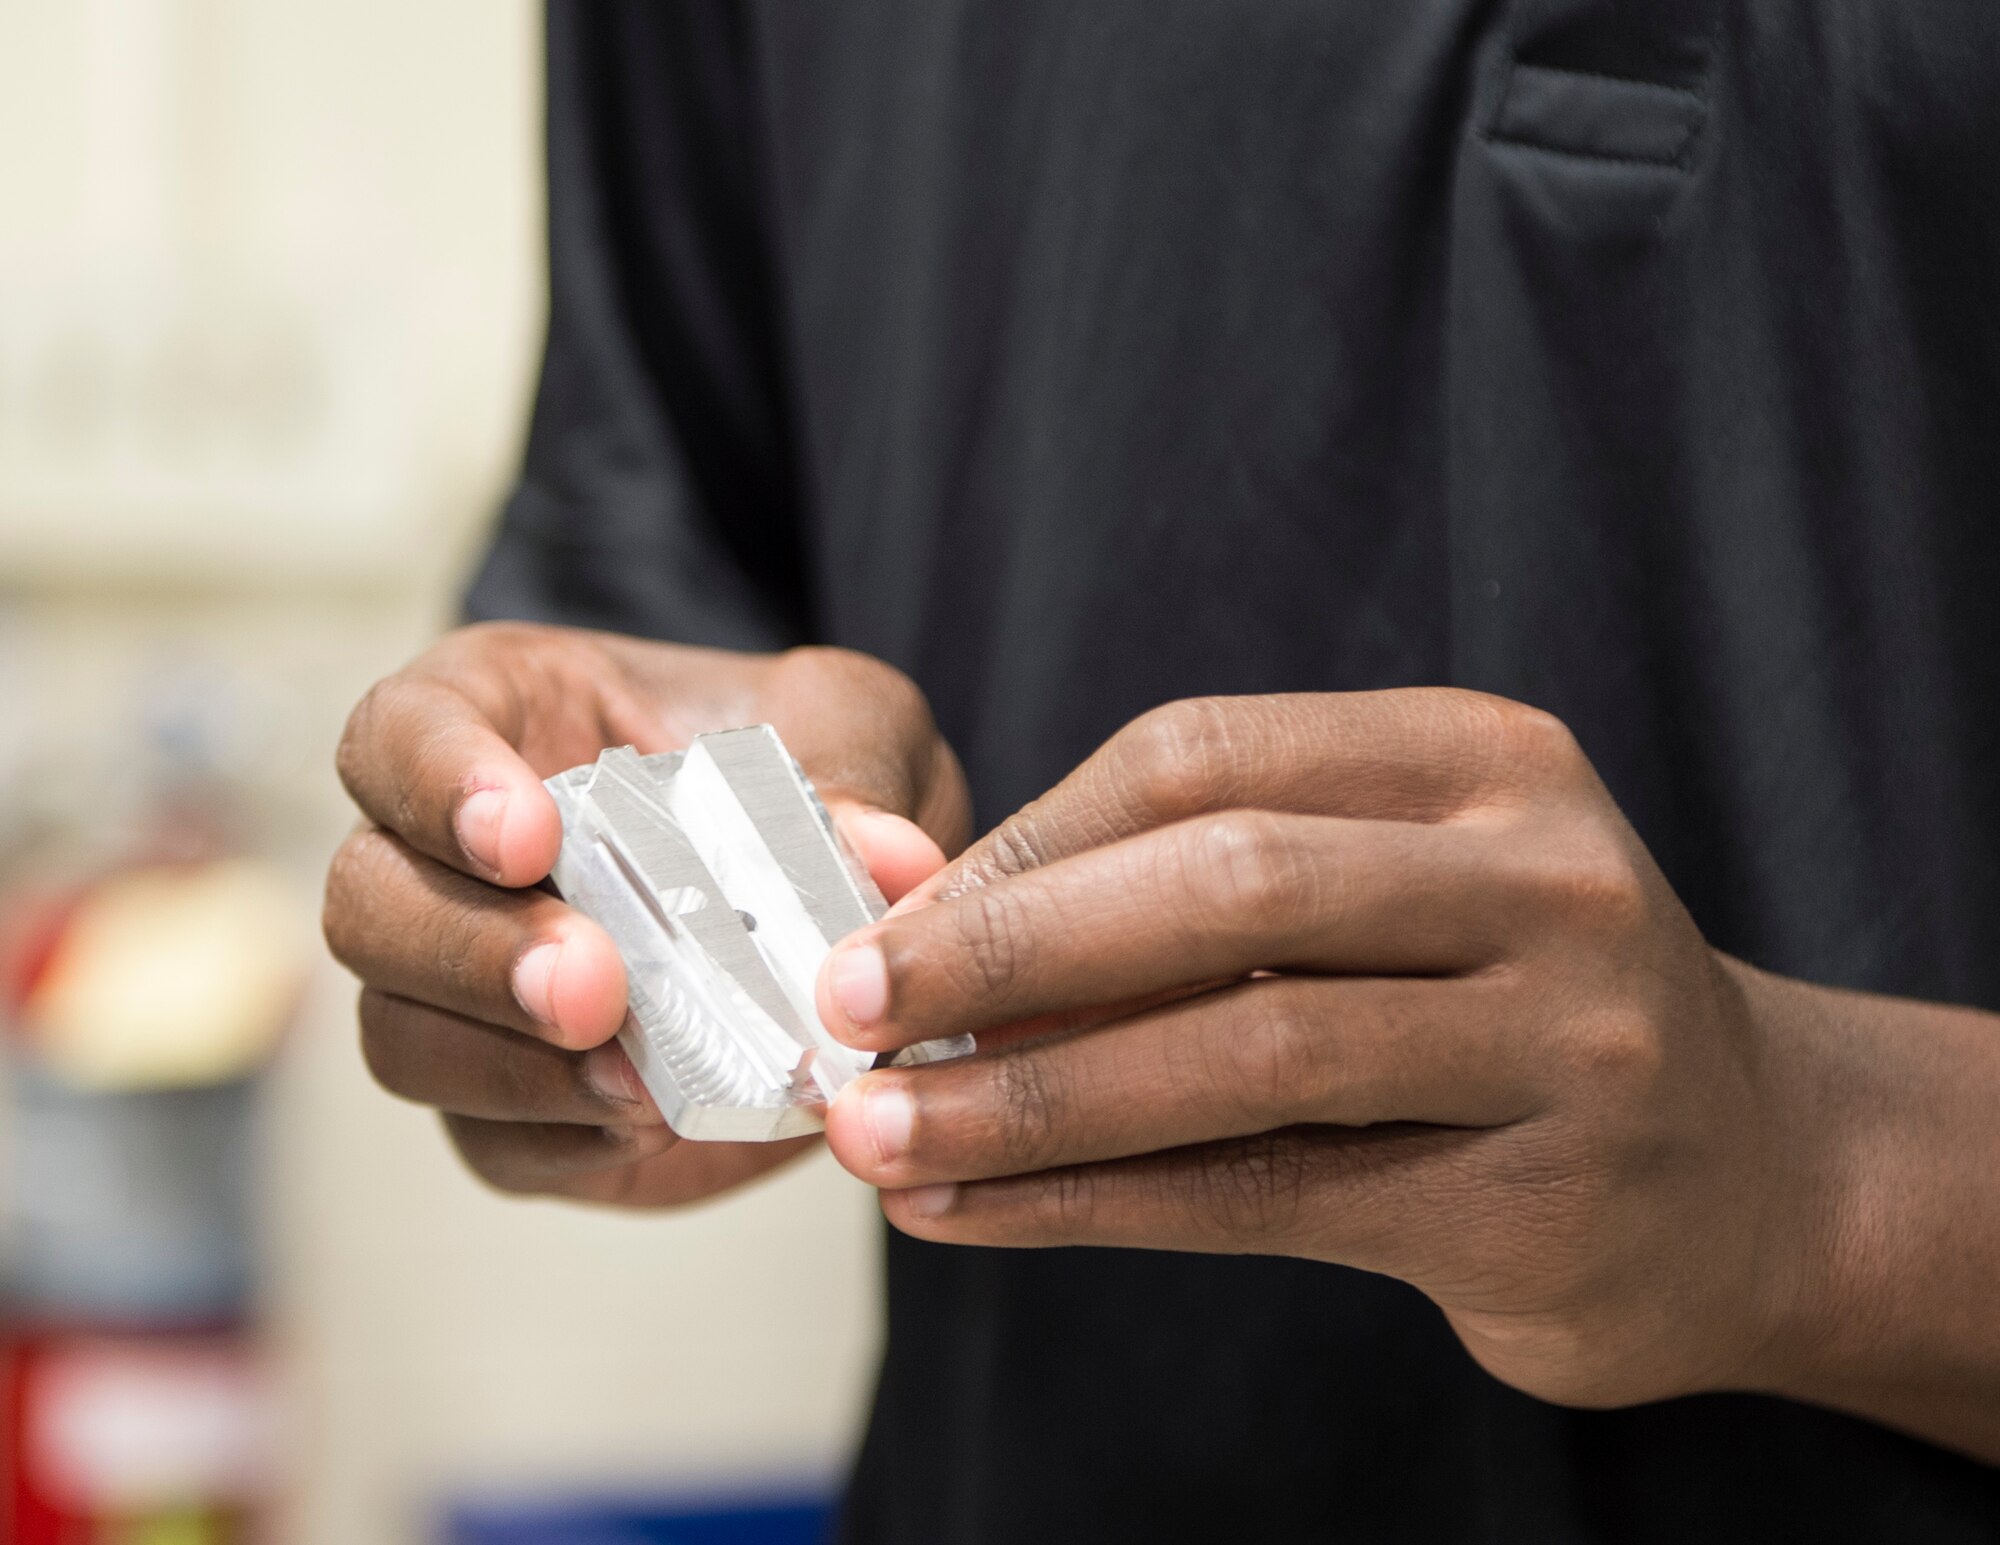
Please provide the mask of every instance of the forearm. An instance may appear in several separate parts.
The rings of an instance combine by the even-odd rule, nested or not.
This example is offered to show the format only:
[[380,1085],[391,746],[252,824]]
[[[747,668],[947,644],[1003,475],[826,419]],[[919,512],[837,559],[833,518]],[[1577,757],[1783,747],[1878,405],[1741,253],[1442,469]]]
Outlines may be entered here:
[[1774,1393],[1850,1411],[2000,1464],[2000,1017],[1978,1011],[1818,988],[1766,975],[1732,962],[1770,1049],[1773,1086],[1785,1089],[1783,1151],[1798,1156],[1794,1171],[1801,1258],[1761,1384]]

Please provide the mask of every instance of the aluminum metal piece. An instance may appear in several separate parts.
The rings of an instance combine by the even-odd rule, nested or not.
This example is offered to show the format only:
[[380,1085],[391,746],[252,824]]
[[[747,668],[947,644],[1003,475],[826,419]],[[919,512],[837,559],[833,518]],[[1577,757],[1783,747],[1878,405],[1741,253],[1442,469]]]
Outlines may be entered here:
[[[620,1040],[669,1124],[684,1139],[774,1140],[820,1129],[826,1103],[874,1061],[833,1039],[820,1023],[812,992],[819,967],[835,941],[883,914],[884,902],[863,866],[844,848],[809,781],[768,725],[697,736],[686,752],[644,757],[624,746],[545,781],[562,814],[564,837],[551,879],[567,901],[607,928],[627,966],[630,1012]],[[971,1052],[970,1036],[912,1046],[893,1060],[899,1066]]]

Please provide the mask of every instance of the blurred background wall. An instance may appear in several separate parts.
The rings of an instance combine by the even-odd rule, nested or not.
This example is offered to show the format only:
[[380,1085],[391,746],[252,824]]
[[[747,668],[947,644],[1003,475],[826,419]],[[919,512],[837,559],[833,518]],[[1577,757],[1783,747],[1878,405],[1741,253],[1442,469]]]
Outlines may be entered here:
[[540,329],[539,11],[521,0],[307,3],[303,0],[24,0],[0,6],[0,847],[14,891],[109,864],[147,819],[156,769],[195,761],[222,787],[233,837],[279,879],[307,970],[303,1010],[257,1091],[255,1300],[275,1355],[285,1470],[278,1538],[331,1545],[436,1540],[441,1509],[462,1498],[706,1489],[774,1479],[824,1485],[845,1463],[877,1339],[873,1199],[819,1159],[740,1199],[689,1216],[624,1218],[497,1199],[460,1172],[431,1120],[371,1087],[353,1045],[351,985],[324,956],[314,931],[320,870],[349,819],[329,759],[347,706],[440,626],[516,457]]

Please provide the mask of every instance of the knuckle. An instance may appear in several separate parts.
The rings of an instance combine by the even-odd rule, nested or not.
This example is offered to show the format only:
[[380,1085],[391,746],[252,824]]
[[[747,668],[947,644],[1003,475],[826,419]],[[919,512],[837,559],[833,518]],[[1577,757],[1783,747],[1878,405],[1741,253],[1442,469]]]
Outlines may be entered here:
[[344,879],[341,872],[346,848],[344,843],[330,863],[323,895],[320,919],[321,934],[329,953],[336,962],[351,969],[351,942],[348,932],[348,914]]
[[449,631],[444,637],[441,647],[454,651],[479,652],[489,650],[505,652],[525,650],[547,640],[556,631],[547,625],[515,620],[490,620],[464,624]]
[[351,970],[360,970],[360,921],[365,913],[365,899],[370,887],[369,877],[379,863],[380,834],[371,828],[353,833],[339,845],[329,863],[321,914],[321,932],[334,959]]
[[568,1065],[560,1070],[546,1067],[538,1042],[509,1046],[510,1054],[486,1053],[494,1100],[500,1109],[521,1120],[556,1120],[568,1114],[560,1103],[551,1099],[553,1086],[546,1074],[565,1072],[574,1078],[576,1089],[588,1106],[602,1106],[603,1100],[590,1087],[582,1071],[581,1058],[561,1053]]
[[941,902],[967,895],[995,882],[1046,866],[1051,852],[1039,808],[1041,801],[1036,801],[1007,818],[957,861],[950,881],[933,899]]
[[1226,1237],[1248,1241],[1265,1241],[1290,1235],[1298,1228],[1310,1186],[1310,1166],[1304,1146],[1281,1133],[1270,1133],[1217,1147],[1209,1164],[1195,1171],[1195,1201],[1206,1221]]
[[928,701],[922,689],[905,672],[878,660],[868,659],[874,690],[880,707],[891,721],[913,732],[929,733],[932,727],[932,717]]
[[508,620],[468,623],[448,631],[404,669],[401,676],[433,682],[450,682],[469,669],[493,668],[510,680],[547,669],[562,652],[560,642],[570,630],[550,625]]
[[1667,1074],[1667,1048],[1650,1014],[1630,1006],[1598,1012],[1584,1028],[1572,1053],[1577,1072],[1590,1087],[1604,1094],[1627,1092],[1642,1106]]
[[929,728],[931,716],[927,698],[911,677],[898,668],[874,656],[853,650],[829,645],[803,645],[787,650],[779,659],[779,669],[799,679],[802,683],[838,687],[842,699],[862,698],[894,724]]
[[1045,866],[1048,849],[1035,808],[1032,804],[1003,821],[986,839],[986,865],[995,877],[1019,874]]
[[602,1162],[591,1167],[598,1170],[607,1169],[630,1170],[659,1150],[655,1135],[646,1129],[607,1126],[595,1129],[602,1143]]
[[1241,1107],[1237,1114],[1244,1119],[1268,1119],[1286,1112],[1308,1110],[1318,1102],[1324,1080],[1319,1038],[1289,994],[1270,993],[1252,997],[1259,1005],[1247,1012],[1238,1035],[1228,1038],[1222,1053],[1234,1061],[1234,1081]]
[[1230,771],[1233,756],[1228,715],[1221,699],[1199,698],[1176,701],[1149,711],[1124,728],[1116,738],[1121,768],[1139,804],[1160,821],[1172,820],[1225,803],[1234,781]]
[[1028,1053],[1002,1056],[993,1067],[995,1104],[1000,1120],[999,1142],[1001,1155],[1012,1173],[1023,1173],[1042,1168],[1054,1142],[1061,1102],[1054,1076],[1046,1059]]
[[392,1093],[400,1093],[401,1067],[398,1057],[399,1041],[394,1025],[396,1010],[391,1000],[374,989],[363,989],[357,1002],[357,1017],[363,1062],[371,1077],[382,1088]]
[[870,657],[853,650],[831,645],[808,644],[788,648],[779,655],[777,663],[780,670],[800,676],[844,677],[864,673],[878,663]]
[[448,1137],[463,1164],[481,1183],[502,1194],[523,1195],[533,1192],[524,1169],[517,1162],[507,1133],[502,1128],[445,1113],[440,1118]]
[[380,722],[401,687],[401,677],[393,675],[378,680],[367,689],[347,718],[336,748],[335,759],[336,773],[351,797],[360,798],[375,754]]
[[[416,842],[447,842],[446,851],[456,851],[460,845],[455,829],[446,834],[435,829],[441,813],[433,803],[448,795],[444,802],[453,810],[469,790],[462,752],[454,747],[451,736],[442,725],[433,725],[409,742],[408,760],[392,790],[391,826]],[[450,814],[441,816],[448,823]]]
[[1254,930],[1283,923],[1309,904],[1314,877],[1289,840],[1285,824],[1266,811],[1232,811],[1194,823],[1191,829],[1190,877],[1194,894],[1212,898],[1227,914]]
[[1522,795],[1571,781],[1586,772],[1589,765],[1569,728],[1556,715],[1517,700],[1467,689],[1424,689],[1422,701],[1441,716],[1450,739],[1471,749],[1492,780],[1512,793],[1500,803],[1511,803]]
[[1562,925],[1596,935],[1623,936],[1645,927],[1650,903],[1644,876],[1632,854],[1614,840],[1593,838],[1566,846],[1538,866],[1534,879],[1539,901]]
[[1012,993],[1025,971],[1026,929],[1019,905],[1011,899],[1004,887],[987,887],[963,897],[955,906],[957,943],[956,958],[962,962],[961,970],[965,985],[981,998],[1003,1001]]
[[440,995],[439,1001],[458,1006],[486,1005],[499,1000],[512,978],[513,962],[509,962],[504,972],[496,973],[488,967],[481,950],[465,928],[454,925],[459,920],[448,917],[437,922],[427,957],[427,978]]
[[[603,1177],[628,1169],[658,1150],[640,1134],[608,1128],[560,1129],[502,1121],[445,1116],[445,1122],[464,1163],[484,1183],[500,1193],[516,1196],[555,1196],[583,1194],[582,1187],[601,1190]],[[553,1143],[550,1137],[559,1130],[563,1135]]]
[[1571,774],[1587,764],[1572,732],[1560,718],[1542,709],[1510,699],[1492,697],[1485,700],[1495,723],[1498,754],[1507,768],[1526,781],[1542,782]]
[[1052,1224],[1059,1236],[1088,1238],[1092,1232],[1096,1211],[1096,1190],[1089,1172],[1081,1166],[1048,1172],[1045,1205]]

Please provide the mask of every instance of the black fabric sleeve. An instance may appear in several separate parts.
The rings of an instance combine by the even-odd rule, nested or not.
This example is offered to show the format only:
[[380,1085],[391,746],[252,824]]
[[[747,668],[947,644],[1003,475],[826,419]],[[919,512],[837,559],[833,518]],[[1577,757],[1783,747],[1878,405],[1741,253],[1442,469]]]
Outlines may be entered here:
[[781,367],[772,247],[758,172],[757,118],[743,17],[729,0],[678,0],[672,5],[553,0],[547,14],[547,123],[550,310],[545,352],[522,473],[464,603],[468,617],[556,621],[725,647],[770,648],[811,635]]

